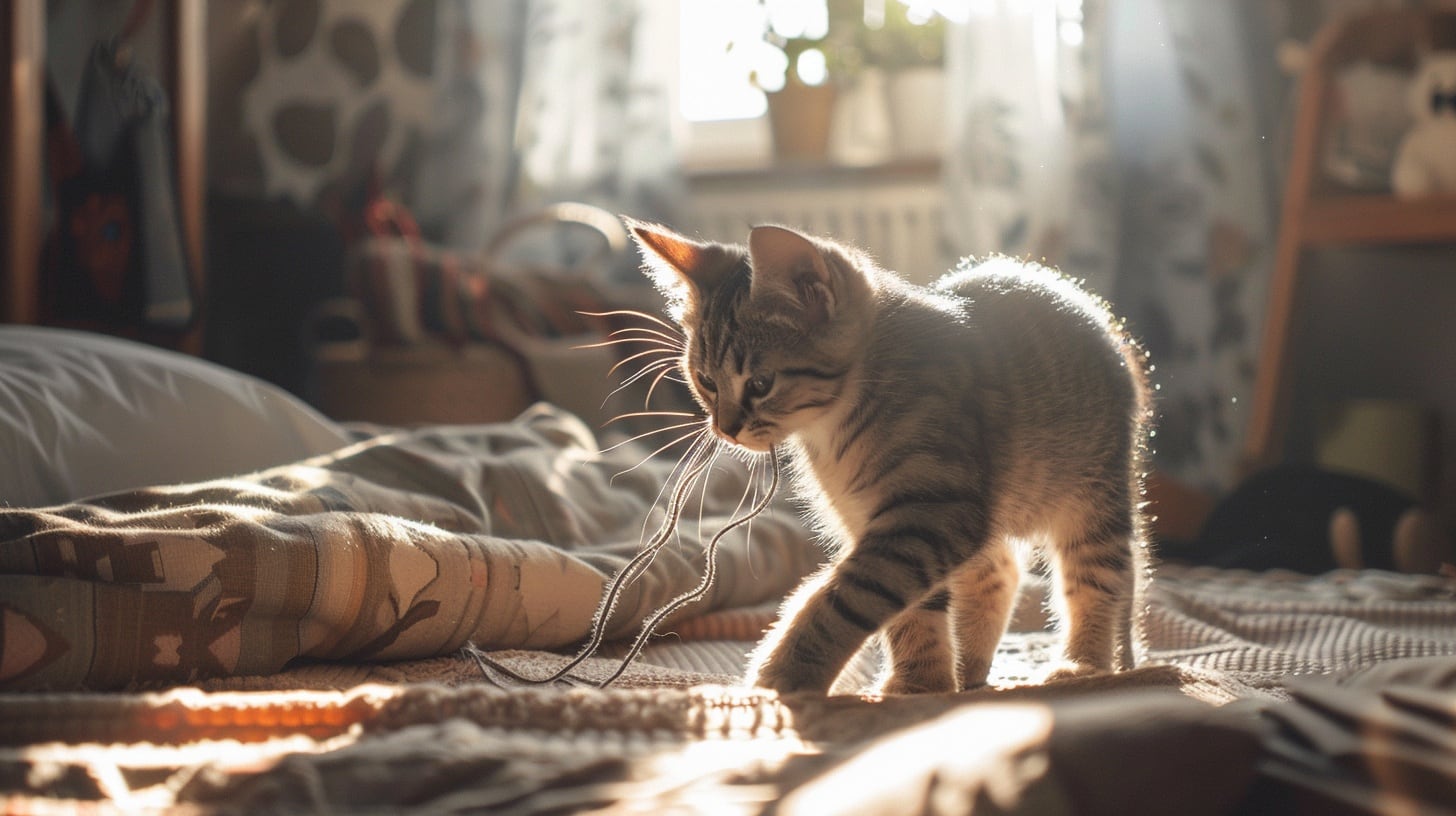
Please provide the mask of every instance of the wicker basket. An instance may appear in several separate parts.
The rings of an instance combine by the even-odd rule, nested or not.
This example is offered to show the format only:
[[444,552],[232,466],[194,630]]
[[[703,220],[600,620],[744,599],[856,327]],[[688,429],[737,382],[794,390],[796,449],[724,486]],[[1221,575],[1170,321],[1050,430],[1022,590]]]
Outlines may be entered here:
[[461,424],[511,420],[534,401],[534,391],[518,355],[494,343],[476,343],[455,347],[439,343],[425,343],[407,346],[374,346],[362,341],[327,342],[315,346],[311,396],[314,404],[327,415],[339,421],[361,421],[392,425],[432,423]]
[[[649,381],[621,390],[609,372],[624,355],[623,345],[603,346],[609,332],[626,324],[618,309],[635,309],[652,314],[661,308],[660,296],[644,282],[636,286],[604,285],[601,273],[628,244],[617,217],[593,207],[566,202],[509,222],[479,255],[451,254],[426,246],[415,238],[376,238],[357,247],[351,262],[353,297],[325,303],[311,320],[312,398],[319,408],[334,418],[391,424],[491,422],[511,419],[537,399],[551,401],[599,428],[618,414],[641,410]],[[550,226],[586,227],[599,238],[600,250],[566,268],[505,261],[508,247],[524,233]],[[343,340],[322,341],[324,333]]]

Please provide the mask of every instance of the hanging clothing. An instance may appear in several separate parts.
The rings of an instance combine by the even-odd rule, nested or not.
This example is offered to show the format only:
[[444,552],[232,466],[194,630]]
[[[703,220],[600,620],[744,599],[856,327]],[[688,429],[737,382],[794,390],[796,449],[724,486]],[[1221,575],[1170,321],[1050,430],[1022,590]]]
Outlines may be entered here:
[[53,88],[47,95],[48,162],[56,217],[46,251],[43,289],[46,321],[126,332],[140,328],[182,331],[192,323],[196,312],[189,261],[183,241],[173,170],[169,105],[161,85],[134,62],[118,59],[116,45],[102,41],[94,46],[83,75],[74,129],[67,122]]

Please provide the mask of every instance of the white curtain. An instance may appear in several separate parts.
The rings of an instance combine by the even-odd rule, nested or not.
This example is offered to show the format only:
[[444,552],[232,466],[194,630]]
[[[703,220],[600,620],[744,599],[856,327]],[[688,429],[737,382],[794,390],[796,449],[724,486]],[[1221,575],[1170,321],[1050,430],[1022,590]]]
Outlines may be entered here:
[[948,245],[956,256],[979,256],[994,252],[1043,259],[1062,266],[1075,258],[1076,274],[1087,279],[1093,289],[1109,295],[1115,266],[1116,224],[1109,207],[1115,200],[1115,179],[1109,168],[1110,147],[1104,112],[1101,60],[1105,44],[1101,3],[1060,0],[986,0],[970,3],[966,21],[950,26],[947,58],[949,123],[952,133],[945,161]]

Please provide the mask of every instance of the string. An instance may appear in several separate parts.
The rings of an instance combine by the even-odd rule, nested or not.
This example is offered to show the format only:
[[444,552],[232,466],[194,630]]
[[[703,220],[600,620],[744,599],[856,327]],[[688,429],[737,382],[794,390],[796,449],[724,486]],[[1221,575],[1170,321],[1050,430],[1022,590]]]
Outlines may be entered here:
[[[569,673],[598,650],[604,638],[605,622],[614,610],[622,587],[629,583],[675,531],[681,515],[681,502],[691,484],[713,458],[704,457],[684,474],[669,504],[668,517],[652,542],[635,556],[614,578],[594,617],[590,641],[573,659],[550,676],[540,679],[526,677],[492,659],[472,643],[466,643],[465,652],[473,658],[484,676],[498,685],[504,685],[494,674],[518,683],[540,685],[563,681],[570,685],[585,685],[592,682]],[[770,485],[758,503],[746,513],[733,519],[713,536],[704,552],[705,566],[704,575],[697,586],[675,597],[647,618],[628,651],[613,673],[596,685],[603,689],[617,680],[640,654],[663,620],[683,607],[699,601],[705,596],[716,576],[716,551],[720,541],[727,533],[750,522],[767,509],[775,494],[780,480],[780,472],[776,449],[768,451],[772,466]]]

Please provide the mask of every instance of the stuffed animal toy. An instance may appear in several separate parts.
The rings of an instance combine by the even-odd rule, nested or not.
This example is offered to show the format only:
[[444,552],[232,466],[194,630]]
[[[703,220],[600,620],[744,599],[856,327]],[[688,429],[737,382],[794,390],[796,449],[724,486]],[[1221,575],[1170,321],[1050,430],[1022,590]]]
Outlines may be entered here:
[[1429,53],[1424,57],[1410,87],[1408,101],[1413,121],[1397,152],[1392,170],[1391,187],[1399,197],[1413,197],[1441,193],[1456,193],[1456,51],[1438,51]]

